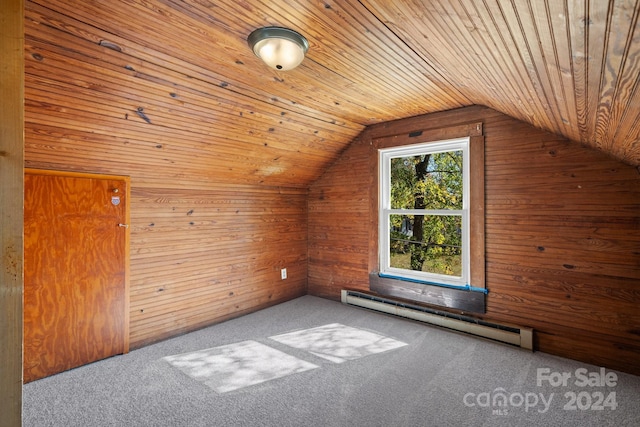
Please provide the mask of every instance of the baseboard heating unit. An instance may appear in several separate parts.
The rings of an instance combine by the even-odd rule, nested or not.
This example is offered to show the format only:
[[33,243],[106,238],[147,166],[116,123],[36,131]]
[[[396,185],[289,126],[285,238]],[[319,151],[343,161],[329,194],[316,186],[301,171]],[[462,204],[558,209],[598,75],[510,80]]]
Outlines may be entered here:
[[455,330],[521,347],[533,351],[533,329],[527,328],[495,324],[466,316],[408,304],[393,300],[356,291],[341,290],[341,303],[365,308]]

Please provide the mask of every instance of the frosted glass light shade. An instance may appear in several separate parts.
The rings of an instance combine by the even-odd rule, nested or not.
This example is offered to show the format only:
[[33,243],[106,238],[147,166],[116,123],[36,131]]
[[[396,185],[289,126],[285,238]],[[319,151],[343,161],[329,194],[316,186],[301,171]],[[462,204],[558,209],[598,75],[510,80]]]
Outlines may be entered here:
[[301,35],[293,30],[277,27],[266,27],[255,30],[248,36],[248,43],[253,52],[272,68],[285,71],[290,70],[296,67],[302,62],[309,46],[308,41]]

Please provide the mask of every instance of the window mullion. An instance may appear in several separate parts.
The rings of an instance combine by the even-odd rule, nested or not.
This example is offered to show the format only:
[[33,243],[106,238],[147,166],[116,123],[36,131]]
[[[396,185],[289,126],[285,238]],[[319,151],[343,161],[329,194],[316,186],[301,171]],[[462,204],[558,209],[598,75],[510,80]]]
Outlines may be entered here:
[[431,210],[409,209],[384,209],[385,214],[408,215],[427,215],[450,216],[460,216],[464,215],[465,210]]

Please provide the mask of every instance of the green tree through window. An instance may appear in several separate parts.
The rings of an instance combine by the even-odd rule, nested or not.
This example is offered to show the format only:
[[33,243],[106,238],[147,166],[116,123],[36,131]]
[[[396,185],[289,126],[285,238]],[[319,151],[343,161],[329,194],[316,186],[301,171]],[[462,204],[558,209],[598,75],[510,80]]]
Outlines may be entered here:
[[[430,272],[439,274],[461,276],[462,241],[461,237],[462,219],[460,215],[396,215],[391,215],[390,241],[391,267]],[[463,150],[392,158],[390,167],[391,175],[391,209],[438,210],[461,210],[463,206]]]

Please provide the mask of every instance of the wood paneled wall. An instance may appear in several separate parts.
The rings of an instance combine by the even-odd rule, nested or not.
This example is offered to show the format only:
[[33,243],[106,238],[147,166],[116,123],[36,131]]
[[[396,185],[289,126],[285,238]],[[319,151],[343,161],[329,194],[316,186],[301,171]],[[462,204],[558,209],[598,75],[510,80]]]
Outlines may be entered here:
[[484,107],[470,107],[369,127],[342,156],[309,190],[309,293],[338,300],[340,289],[368,290],[368,273],[377,270],[377,254],[371,251],[377,219],[376,207],[370,204],[368,194],[376,183],[375,168],[378,154],[370,142],[377,137],[478,121],[483,121],[485,137],[486,283],[488,291],[485,319],[535,328],[535,345],[538,350],[640,375],[640,177],[638,170],[591,149],[585,148]]
[[[134,348],[244,314],[306,294],[307,222],[307,190],[214,183],[170,182],[167,187],[136,183],[137,174],[133,173],[131,194],[130,345]],[[51,161],[59,161],[58,169],[74,168],[74,164],[62,157]],[[288,279],[282,280],[280,276],[280,268],[287,268]]]
[[[306,294],[306,267],[307,233],[306,190],[294,189],[213,184],[196,187],[197,183],[184,184],[184,189],[135,185],[136,174],[132,177],[131,205],[131,249],[130,344],[134,348]],[[60,157],[58,169],[67,169],[74,166]],[[280,268],[287,268],[288,278],[281,281]]]
[[[131,223],[131,344],[137,346],[246,313],[306,294],[307,227],[306,190],[250,186],[213,184],[203,188],[195,188],[191,185],[180,188],[160,188],[138,187],[134,184],[132,190]],[[287,268],[288,279],[281,280],[280,268]]]

